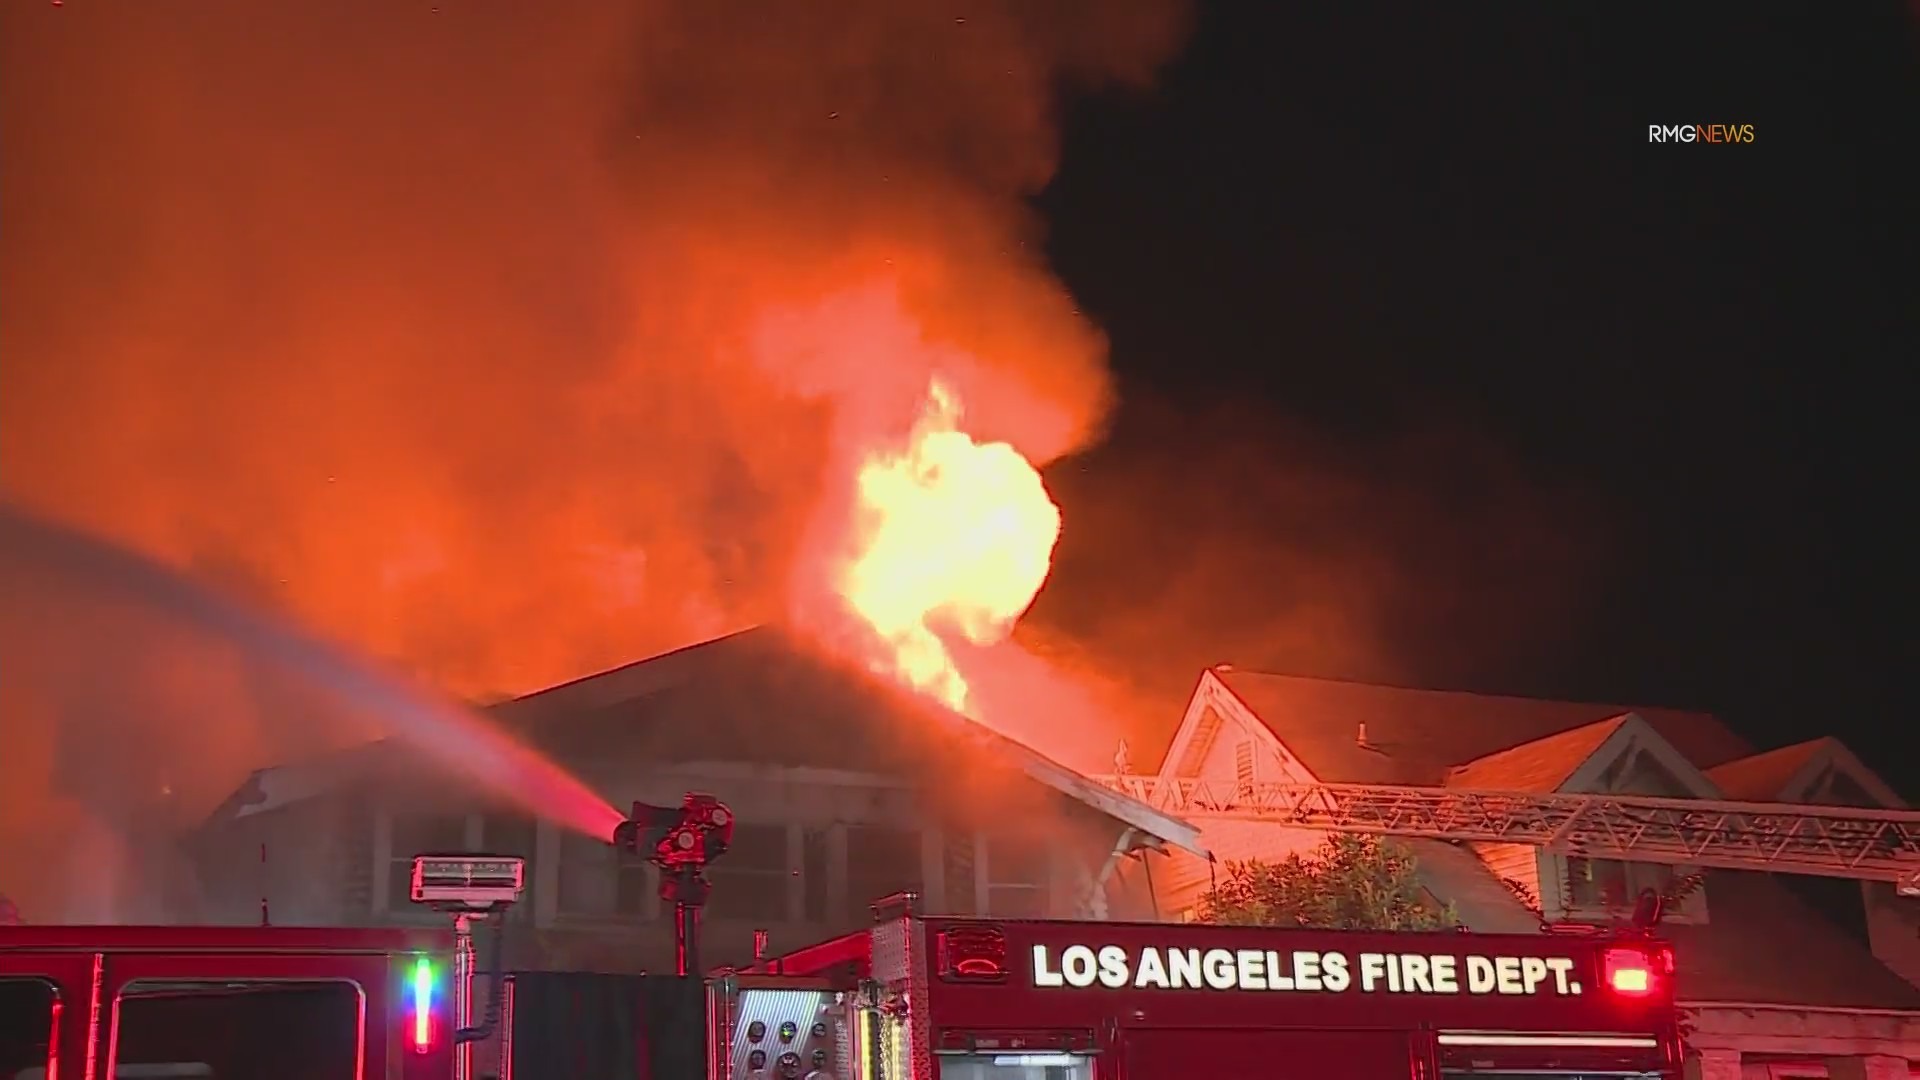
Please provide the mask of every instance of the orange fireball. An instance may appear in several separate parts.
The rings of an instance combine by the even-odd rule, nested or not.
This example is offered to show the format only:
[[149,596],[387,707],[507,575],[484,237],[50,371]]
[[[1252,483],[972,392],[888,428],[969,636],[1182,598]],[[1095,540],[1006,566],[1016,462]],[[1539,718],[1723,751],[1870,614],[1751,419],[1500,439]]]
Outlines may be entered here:
[[958,711],[975,716],[968,686],[948,649],[948,634],[980,646],[1004,641],[1045,582],[1062,519],[1036,468],[1008,443],[978,443],[961,428],[964,406],[949,384],[937,376],[931,381],[924,409],[903,450],[876,452],[863,461],[857,476],[855,504],[861,542],[841,575],[838,592],[884,643],[887,654],[873,666]]

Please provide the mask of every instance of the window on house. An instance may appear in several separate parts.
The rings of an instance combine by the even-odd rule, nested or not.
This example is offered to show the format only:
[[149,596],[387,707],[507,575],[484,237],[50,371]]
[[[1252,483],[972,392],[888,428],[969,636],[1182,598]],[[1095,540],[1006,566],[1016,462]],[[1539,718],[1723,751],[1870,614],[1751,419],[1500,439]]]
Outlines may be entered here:
[[919,831],[877,826],[848,826],[847,900],[850,914],[859,924],[871,921],[871,904],[887,896],[905,890],[921,892],[923,888],[922,853],[922,835]]
[[411,877],[414,857],[421,854],[454,853],[469,850],[468,816],[464,814],[434,813],[394,813],[390,815],[389,844],[386,890],[388,913],[406,913],[414,908],[411,899]]
[[1880,804],[1862,784],[1835,769],[1823,784],[1816,787],[1818,803],[1828,805],[1862,808],[1879,808]]
[[1664,865],[1575,858],[1568,858],[1569,906],[1576,911],[1609,911],[1631,908],[1643,889],[1652,888],[1664,893],[1672,887],[1676,875],[1673,868]]
[[1243,789],[1250,789],[1255,780],[1255,752],[1252,740],[1241,740],[1235,746],[1235,771],[1237,784]]
[[1643,749],[1631,755],[1617,759],[1602,778],[1610,791],[1619,794],[1631,794],[1667,798],[1691,798],[1694,792],[1647,750]]
[[1009,918],[1042,918],[1049,913],[1051,857],[1048,846],[1028,836],[1008,833],[986,837],[985,851],[988,886],[988,915]]
[[560,834],[556,877],[555,914],[563,918],[596,921],[636,920],[650,914],[656,889],[652,867],[636,857],[624,856],[605,841],[564,831]]
[[477,846],[478,850],[495,855],[516,856],[529,861],[534,857],[536,844],[536,824],[532,818],[505,814],[491,814],[481,818]]
[[802,918],[810,922],[825,922],[830,918],[828,888],[829,864],[830,860],[827,831],[823,829],[804,829],[801,836],[802,848],[801,872],[802,884]]
[[793,918],[788,902],[789,882],[797,871],[789,851],[789,828],[785,825],[736,823],[728,852],[708,865],[706,874],[713,887],[707,910],[714,917],[766,922],[786,922]]
[[957,915],[976,915],[976,876],[977,866],[976,835],[971,831],[951,830],[942,835],[942,875],[945,894],[941,913]]
[[481,817],[475,848],[484,853],[518,857],[524,860],[524,883],[521,897],[507,915],[513,921],[529,921],[533,918],[535,885],[536,822],[530,817],[496,813]]

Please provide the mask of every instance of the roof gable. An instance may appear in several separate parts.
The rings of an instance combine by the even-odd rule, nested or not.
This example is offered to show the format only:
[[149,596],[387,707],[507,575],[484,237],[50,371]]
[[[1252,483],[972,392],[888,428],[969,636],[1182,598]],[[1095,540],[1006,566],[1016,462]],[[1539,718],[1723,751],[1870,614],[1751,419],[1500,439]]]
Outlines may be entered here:
[[1579,727],[1491,754],[1450,770],[1446,778],[1446,786],[1456,789],[1548,793],[1557,791],[1628,719],[1624,715]]
[[1793,780],[1819,751],[1821,740],[1809,741],[1774,749],[1727,762],[1708,770],[1708,775],[1731,799],[1758,802],[1777,801]]
[[1162,778],[1194,779],[1200,777],[1202,767],[1214,745],[1230,728],[1236,732],[1244,732],[1278,759],[1281,768],[1304,784],[1320,781],[1293,753],[1267,724],[1230,691],[1213,670],[1203,672],[1158,772]]
[[[1823,737],[1730,761],[1708,771],[1707,776],[1731,799],[1759,802],[1786,802],[1819,805],[1870,805],[1886,809],[1906,809],[1906,802],[1837,738]],[[1846,781],[1866,799],[1842,797],[1837,789]]]
[[[1623,716],[1608,736],[1556,789],[1563,792],[1633,794],[1667,797],[1721,798],[1721,793],[1705,775],[1675,749],[1636,712]],[[1674,781],[1683,791],[1659,790],[1636,790],[1637,783],[1656,777]]]
[[1449,770],[1521,744],[1632,713],[1695,766],[1713,765],[1750,754],[1753,748],[1709,713],[1400,688],[1217,668],[1209,673],[1323,782],[1432,786],[1444,783]]

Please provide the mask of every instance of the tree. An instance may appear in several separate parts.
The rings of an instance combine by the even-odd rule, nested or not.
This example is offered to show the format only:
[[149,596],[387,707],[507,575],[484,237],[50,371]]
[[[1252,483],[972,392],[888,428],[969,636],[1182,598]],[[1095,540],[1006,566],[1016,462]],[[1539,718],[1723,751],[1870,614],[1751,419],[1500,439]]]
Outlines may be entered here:
[[1306,856],[1296,853],[1277,863],[1254,860],[1227,863],[1226,872],[1202,897],[1197,910],[1198,921],[1223,924],[1335,929],[1428,930],[1458,926],[1460,921],[1451,904],[1437,905],[1418,880],[1416,859],[1405,845],[1366,835],[1331,834]]

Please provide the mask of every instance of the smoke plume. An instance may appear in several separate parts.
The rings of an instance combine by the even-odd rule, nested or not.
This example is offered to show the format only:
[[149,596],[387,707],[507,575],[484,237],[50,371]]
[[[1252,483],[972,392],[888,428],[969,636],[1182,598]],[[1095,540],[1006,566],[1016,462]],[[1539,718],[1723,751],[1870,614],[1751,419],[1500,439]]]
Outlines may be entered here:
[[[779,613],[806,555],[804,535],[842,441],[904,430],[932,369],[950,369],[977,437],[1004,440],[1042,464],[1095,438],[1111,402],[1102,341],[1043,263],[1026,201],[1055,168],[1057,99],[1064,89],[1143,86],[1179,43],[1180,6],[1150,3],[759,3],[258,3],[203,0],[192,4],[10,4],[0,14],[3,149],[0,473],[6,496],[283,608],[316,627],[471,697],[534,689]],[[202,711],[191,719],[200,772],[237,774],[271,752]],[[102,651],[99,713],[150,704],[159,687]],[[32,799],[14,764],[40,768],[49,741],[26,736],[33,753],[8,753],[9,801]],[[73,712],[72,702],[39,702],[41,715]]]
[[189,7],[12,7],[6,15],[5,483],[16,498],[274,599],[324,628],[473,693],[534,688],[761,615],[779,589],[826,452],[823,414],[848,401],[883,424],[912,422],[885,394],[918,389],[943,350],[975,357],[969,416],[1044,461],[1097,431],[1107,400],[1101,341],[1035,255],[1024,199],[1054,166],[1054,91],[1061,82],[1143,81],[1174,44],[1178,12],[1150,5],[850,5],[827,18],[806,4],[647,5],[343,4],[263,7],[238,1]]

